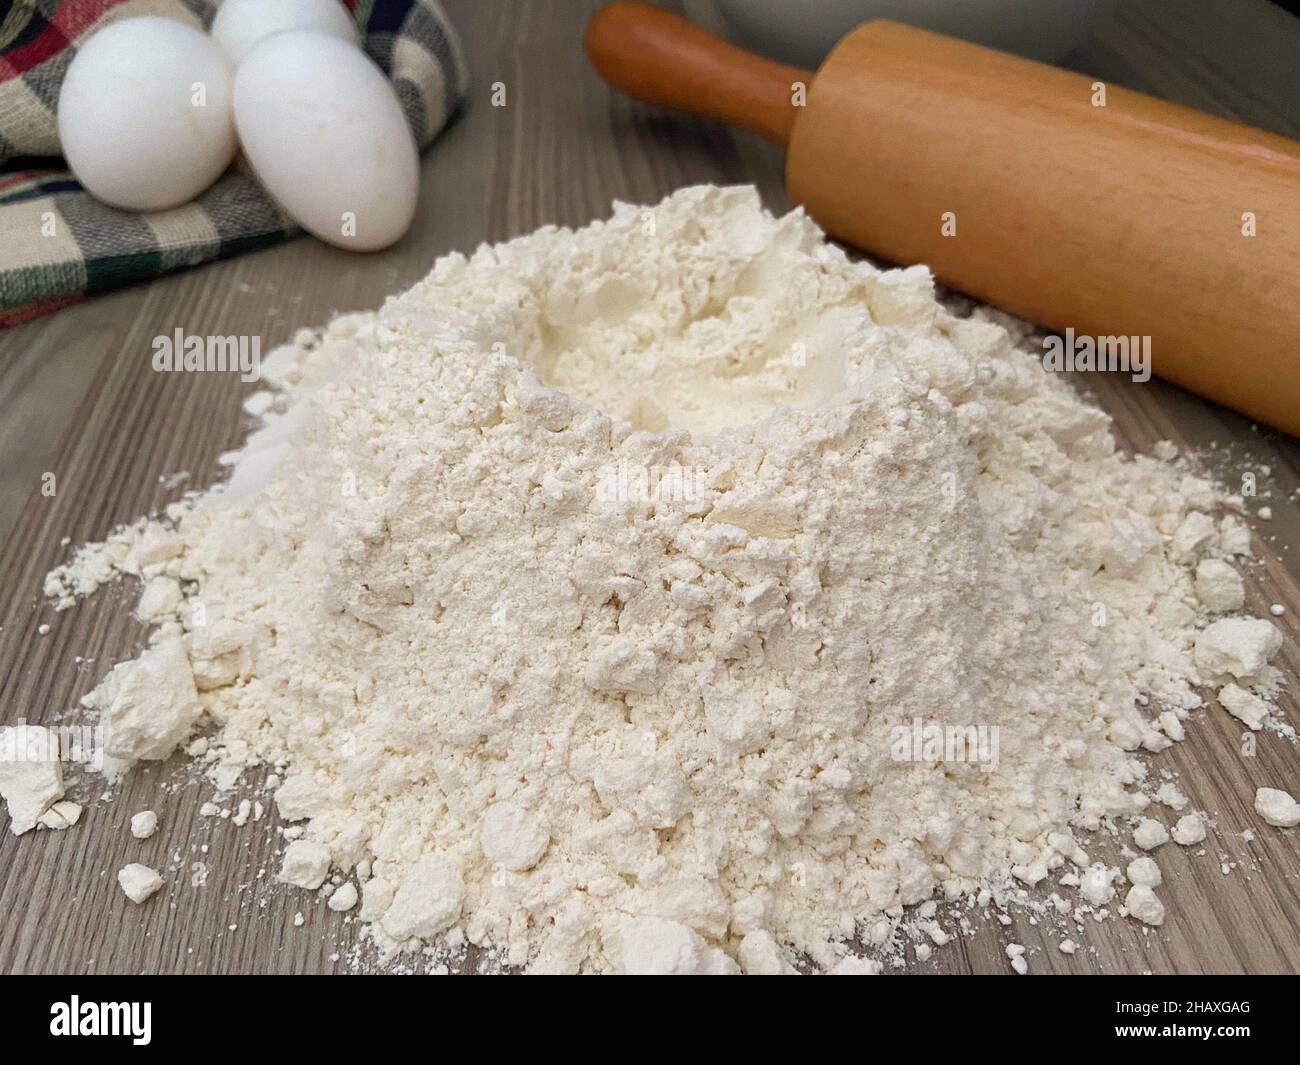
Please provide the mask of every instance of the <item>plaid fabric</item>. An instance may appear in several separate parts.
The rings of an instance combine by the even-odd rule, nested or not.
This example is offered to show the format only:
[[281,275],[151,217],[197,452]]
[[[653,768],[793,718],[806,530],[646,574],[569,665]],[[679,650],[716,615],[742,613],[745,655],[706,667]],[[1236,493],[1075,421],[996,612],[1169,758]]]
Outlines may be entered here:
[[[89,196],[56,157],[59,152],[55,115],[60,84],[77,46],[108,21],[142,15],[166,15],[205,29],[216,12],[216,0],[12,0],[0,3],[0,329],[45,314],[94,293],[201,263],[278,243],[300,233],[240,161],[194,202],[168,211],[138,214],[115,210]],[[437,0],[343,0],[362,28],[364,48],[390,78],[421,149],[444,129],[464,99],[467,76],[458,41]]]

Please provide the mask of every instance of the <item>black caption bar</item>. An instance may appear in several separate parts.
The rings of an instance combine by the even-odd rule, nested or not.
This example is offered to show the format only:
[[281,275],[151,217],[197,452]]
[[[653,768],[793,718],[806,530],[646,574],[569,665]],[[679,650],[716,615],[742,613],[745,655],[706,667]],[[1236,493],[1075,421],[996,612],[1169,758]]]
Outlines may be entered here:
[[[610,1022],[608,1005],[597,1013],[558,1005],[561,1000],[520,979],[443,978],[434,986],[428,977],[10,977],[1,986],[8,1039],[85,1051],[102,1042],[127,1053],[187,1050],[253,1041],[258,1051],[374,1051],[376,1038],[399,1037],[404,1024],[422,1030],[455,1023],[465,1005],[509,1015],[506,1033],[559,1034]],[[1265,977],[932,977],[922,986],[906,978],[881,976],[852,996],[868,1006],[871,1031],[927,1033],[926,1038],[1004,1039],[1012,1026],[1020,1040],[1041,1030],[1049,1045],[1092,1048],[1138,1043],[1244,1043],[1260,1037],[1282,1039],[1294,1021],[1296,982]],[[663,982],[656,990],[640,989],[633,1000],[620,993],[622,1008],[661,1029],[683,1004],[697,1002],[699,993]],[[760,1000],[775,993],[785,1002],[799,998],[800,988],[788,984],[780,991],[752,982],[728,991]],[[574,1002],[602,998],[603,981],[588,981]],[[745,1037],[745,1026],[728,1025],[728,1044]],[[499,1046],[501,1031],[494,1025],[489,1036]]]

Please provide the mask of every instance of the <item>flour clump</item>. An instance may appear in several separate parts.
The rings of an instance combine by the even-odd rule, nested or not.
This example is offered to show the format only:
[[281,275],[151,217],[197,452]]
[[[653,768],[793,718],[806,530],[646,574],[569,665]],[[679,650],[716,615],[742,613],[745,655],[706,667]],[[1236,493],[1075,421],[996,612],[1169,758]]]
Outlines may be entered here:
[[[573,232],[554,228],[438,262],[428,277],[375,313],[346,316],[264,360],[278,397],[218,488],[115,535],[50,576],[45,591],[65,606],[118,571],[142,578],[160,624],[138,668],[162,678],[163,724],[145,729],[129,672],[88,700],[126,728],[122,757],[161,758],[202,718],[212,729],[207,763],[221,785],[267,763],[284,774],[276,806],[305,833],[286,856],[286,879],[310,888],[332,870],[360,887],[360,917],[385,951],[447,938],[486,947],[495,963],[546,972],[880,971],[851,959],[855,941],[937,894],[953,899],[1038,884],[1063,867],[1091,868],[1079,836],[1146,808],[1144,753],[1169,747],[1200,700],[1193,685],[1228,675],[1249,688],[1277,648],[1258,622],[1226,618],[1198,640],[1197,562],[1230,554],[1220,541],[1222,493],[1181,466],[1118,451],[1105,416],[1018,346],[1014,322],[944,310],[924,267],[885,272],[850,260],[799,212],[773,219],[750,188],[696,187]],[[1127,895],[1129,911],[1155,925],[1164,913],[1144,876]],[[1218,610],[1233,606],[1220,566],[1201,569],[1201,592]],[[1091,893],[1113,899],[1116,869],[1089,876]]]

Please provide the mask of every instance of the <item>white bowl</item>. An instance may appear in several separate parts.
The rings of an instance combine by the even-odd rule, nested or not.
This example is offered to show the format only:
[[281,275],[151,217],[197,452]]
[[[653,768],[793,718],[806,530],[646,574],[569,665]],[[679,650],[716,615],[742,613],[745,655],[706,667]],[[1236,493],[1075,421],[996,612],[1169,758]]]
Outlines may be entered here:
[[776,59],[808,68],[816,68],[837,41],[862,22],[879,18],[890,19],[1041,61],[1057,61],[1083,42],[1097,21],[1109,13],[1116,0],[805,0],[718,0],[719,8],[738,43]]

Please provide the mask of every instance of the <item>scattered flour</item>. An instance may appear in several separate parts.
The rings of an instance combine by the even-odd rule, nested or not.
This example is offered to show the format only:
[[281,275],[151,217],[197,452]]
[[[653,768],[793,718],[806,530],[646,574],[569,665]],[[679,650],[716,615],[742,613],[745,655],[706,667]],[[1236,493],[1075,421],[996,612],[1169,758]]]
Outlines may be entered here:
[[1103,906],[1115,897],[1114,881],[1118,874],[1118,870],[1098,863],[1081,874],[1079,889],[1084,899],[1096,906]]
[[[836,974],[880,972],[879,962],[852,957],[854,936],[881,943],[909,905],[1082,878],[1090,895],[1113,897],[1117,869],[1093,870],[1077,834],[1140,815],[1150,801],[1142,753],[1170,747],[1201,700],[1193,685],[1218,680],[1267,691],[1281,635],[1265,620],[1222,618],[1197,634],[1208,613],[1237,603],[1227,559],[1250,553],[1249,535],[1214,485],[1169,460],[1120,454],[1103,415],[1016,345],[1016,324],[985,311],[960,319],[940,307],[925,268],[885,272],[849,260],[798,212],[773,220],[750,189],[698,187],[574,232],[547,227],[517,241],[439,260],[429,277],[373,314],[349,315],[267,357],[261,419],[222,486],[116,532],[49,576],[45,591],[64,608],[119,573],[144,581],[139,614],[157,622],[149,650],[115,669],[84,702],[107,726],[113,776],[137,759],[165,758],[203,720],[213,728],[203,757],[221,787],[268,763],[283,775],[276,807],[300,837],[286,847],[281,878],[316,890],[333,869],[360,882],[359,916],[385,951],[436,941],[487,946],[493,962],[545,972],[782,972],[797,960]],[[1164,918],[1150,872],[1131,864],[1127,911],[1151,925]],[[928,728],[977,744],[911,743]]]
[[624,974],[677,975],[733,975],[741,971],[736,962],[719,948],[709,946],[702,937],[681,923],[656,917],[639,917],[624,921],[616,934],[617,972]]
[[1175,826],[1170,837],[1178,844],[1184,846],[1193,846],[1205,840],[1207,834],[1204,819],[1200,814],[1193,813],[1182,816]]
[[1227,684],[1218,692],[1218,699],[1222,706],[1234,717],[1246,724],[1249,729],[1257,731],[1264,727],[1270,717],[1271,709],[1267,703],[1249,691],[1235,684]]
[[86,706],[102,711],[105,740],[105,769],[109,776],[116,777],[137,760],[164,760],[188,734],[203,713],[195,685],[195,676],[186,648],[178,637],[161,638],[133,661],[119,664],[86,699]]
[[1160,846],[1169,841],[1170,837],[1168,831],[1163,824],[1153,819],[1144,818],[1138,824],[1133,834],[1134,843],[1144,850],[1150,850]]
[[158,819],[156,813],[150,809],[134,814],[130,821],[130,830],[134,838],[141,840],[148,839],[156,833],[158,826]]
[[118,881],[122,890],[133,903],[141,904],[163,887],[164,881],[160,874],[151,867],[138,863],[131,863],[121,869],[118,874]]
[[1229,675],[1237,680],[1263,677],[1268,663],[1281,647],[1281,632],[1267,620],[1253,618],[1235,618],[1215,621],[1196,637],[1195,661],[1206,676]]
[[1165,916],[1165,907],[1150,886],[1143,884],[1134,884],[1129,890],[1124,900],[1124,907],[1130,915],[1148,925],[1155,926],[1162,924]]
[[327,904],[330,909],[336,912],[345,912],[350,910],[358,903],[359,895],[355,884],[347,882],[330,894]]
[[1198,564],[1195,571],[1195,592],[1206,609],[1215,612],[1239,611],[1245,602],[1244,582],[1237,570],[1224,560],[1215,558],[1204,558]]
[[1268,824],[1282,828],[1288,828],[1300,825],[1300,805],[1287,791],[1271,788],[1259,788],[1256,793],[1254,804],[1255,809]]
[[280,880],[303,888],[314,889],[319,888],[328,876],[331,860],[330,851],[320,843],[308,840],[295,840],[289,844],[285,851],[282,866],[278,876]]
[[57,756],[58,738],[52,731],[42,726],[25,725],[0,727],[0,796],[7,804],[10,830],[15,835],[20,835],[36,827],[42,819],[64,796],[61,763]]
[[1148,856],[1135,859],[1129,863],[1126,872],[1127,877],[1131,884],[1154,888],[1162,884],[1162,874],[1156,862]]

